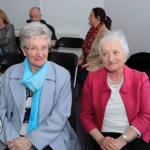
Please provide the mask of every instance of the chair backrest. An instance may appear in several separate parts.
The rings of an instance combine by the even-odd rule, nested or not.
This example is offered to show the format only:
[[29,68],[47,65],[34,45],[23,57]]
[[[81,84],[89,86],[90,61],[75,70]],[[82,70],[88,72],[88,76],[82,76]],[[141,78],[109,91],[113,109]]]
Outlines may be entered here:
[[73,87],[75,87],[76,83],[76,79],[78,66],[77,63],[78,63],[78,59],[77,55],[73,53],[59,52],[50,52],[48,56],[48,60],[54,62],[59,65],[65,68],[70,71],[71,70],[75,69],[73,70],[75,70],[74,80]]
[[1,70],[2,73],[9,67],[15,64],[16,64],[20,63],[24,61],[25,57],[22,53],[7,53],[5,54],[0,56],[0,60]]
[[73,48],[81,48],[82,45],[84,41],[82,38],[72,37],[61,37],[59,40],[60,47]]
[[48,55],[48,60],[54,62],[59,65],[67,69],[67,70],[74,69],[75,69],[77,65],[78,59],[77,55],[73,53],[58,52],[50,52]]
[[15,37],[16,43],[18,50],[22,52],[21,48],[20,47],[20,38],[19,37]]
[[138,52],[140,53],[136,53],[130,56],[128,60],[127,60],[125,64],[129,67],[133,69],[135,69],[139,71],[146,72],[146,73],[148,76],[150,80],[150,53],[144,52]]
[[[75,54],[71,53],[55,52],[50,52],[48,55],[48,60],[52,61],[61,66],[62,66],[68,70],[75,69],[77,65],[78,58]],[[7,53],[5,54],[0,56],[0,65],[3,66],[7,67],[7,68],[15,64],[20,63],[24,61],[25,57],[22,53]]]

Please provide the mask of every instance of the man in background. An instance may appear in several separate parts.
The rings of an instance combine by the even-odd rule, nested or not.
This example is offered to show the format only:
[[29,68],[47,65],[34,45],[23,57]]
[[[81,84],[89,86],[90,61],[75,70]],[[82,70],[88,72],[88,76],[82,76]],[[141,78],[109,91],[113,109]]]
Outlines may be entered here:
[[42,16],[40,8],[36,7],[32,7],[34,8],[31,8],[29,12],[30,20],[25,21],[28,23],[33,22],[40,22],[44,24],[51,30],[52,34],[51,47],[55,49],[57,49],[59,47],[59,43],[55,34],[55,29],[50,25],[45,22],[45,20],[41,20]]

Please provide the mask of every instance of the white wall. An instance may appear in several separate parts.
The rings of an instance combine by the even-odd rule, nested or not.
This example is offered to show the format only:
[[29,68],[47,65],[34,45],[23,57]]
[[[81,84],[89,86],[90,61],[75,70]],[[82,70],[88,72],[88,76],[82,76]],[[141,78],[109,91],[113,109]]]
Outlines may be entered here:
[[40,0],[0,0],[0,9],[4,10],[10,21],[15,27],[15,29],[19,29],[25,25],[26,23],[26,21],[29,17],[29,12],[30,8],[35,7],[33,6],[40,7]]
[[90,0],[0,0],[0,9],[3,9],[6,13],[12,24],[13,23],[15,27],[15,29],[19,29],[26,24],[25,20],[29,19],[29,9],[35,6],[42,8],[41,9],[43,16],[42,18],[49,24],[50,24],[55,27],[56,33],[60,34],[66,33],[71,34],[69,33],[74,33],[78,35],[83,38],[85,38],[85,36],[88,30],[89,30],[88,19],[87,19],[89,15],[92,8],[97,6],[102,7],[104,7],[104,0],[94,0],[94,2]]
[[[55,27],[56,33],[58,39],[61,35],[64,36],[74,36],[81,37],[84,39],[90,27],[88,23],[88,18],[92,8],[99,6],[100,7],[104,7],[104,0],[93,0],[95,1],[94,4],[92,0],[51,0],[51,2],[48,1],[50,0],[44,0],[44,2],[41,0],[41,9],[43,16],[43,20],[44,18],[47,22],[48,23]],[[58,51],[61,52],[71,52],[75,53],[79,57],[81,53],[81,49],[70,50],[62,49],[64,48],[59,48]],[[49,2],[49,6],[48,4]]]
[[[41,8],[42,16],[42,20],[43,18],[46,22],[54,27],[56,32],[56,35],[58,39],[63,36],[80,37],[85,38],[86,34],[90,27],[88,23],[88,17],[91,11],[91,9],[98,6],[104,8],[104,0],[94,0],[94,2],[91,0],[0,0],[0,7],[5,11],[7,15],[10,20],[10,22],[14,24],[16,31],[16,35],[20,34],[19,33],[19,30],[26,24],[26,20],[29,19],[29,10],[33,7],[37,6],[37,7]],[[58,51],[72,52],[78,55],[78,57],[81,53],[81,49],[78,49],[74,51],[71,51],[62,49],[58,49]]]
[[150,52],[150,26],[149,28],[150,22],[150,8],[149,10],[150,5],[150,1],[148,0],[105,0],[105,8],[107,15],[111,17],[113,23],[112,24],[112,29],[119,29],[123,30],[126,35],[130,51],[130,55],[139,52]]
[[130,50],[130,55],[137,52],[143,51],[150,52],[150,35],[149,37],[150,31],[149,25],[150,23],[150,16],[149,18],[150,11],[149,7],[150,5],[150,1],[146,0],[88,0],[0,0],[0,9],[4,10],[15,27],[15,29],[19,29],[27,23],[25,22],[29,17],[28,13],[30,9],[35,6],[40,7],[43,15],[43,19],[44,19],[50,24],[55,27],[56,33],[58,37],[63,36],[64,34],[72,36],[79,36],[85,38],[86,34],[89,29],[88,21],[88,17],[92,8],[96,7],[100,7],[105,8],[107,15],[111,17],[113,22],[112,25],[112,29],[122,29],[126,34]]
[[100,7],[104,7],[104,0],[94,0],[94,2],[91,0],[51,0],[51,2],[48,1],[50,0],[44,0],[44,2],[41,0],[41,8],[43,16],[44,19],[49,23],[53,25],[58,33],[65,32],[72,33],[72,32],[81,34],[80,35],[80,37],[85,38],[87,31],[89,30],[88,17],[90,13],[92,8],[99,6]]

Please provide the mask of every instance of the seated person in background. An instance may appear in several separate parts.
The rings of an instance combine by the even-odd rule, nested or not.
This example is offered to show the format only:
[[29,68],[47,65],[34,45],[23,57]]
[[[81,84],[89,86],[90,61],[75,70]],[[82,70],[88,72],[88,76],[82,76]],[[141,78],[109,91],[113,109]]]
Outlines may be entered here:
[[99,54],[98,48],[98,44],[99,40],[103,37],[105,33],[109,31],[111,26],[111,20],[106,14],[104,10],[104,9],[97,7],[99,8],[93,8],[88,19],[91,26],[92,26],[88,32],[85,38],[85,40],[82,46],[82,53],[78,60],[78,63],[79,67],[82,63],[84,64],[78,72],[78,74],[77,79],[79,83],[83,85],[88,73],[89,72],[93,71],[98,70],[98,69],[103,67],[102,64]]
[[150,85],[149,80],[146,73],[135,70],[129,68],[124,64],[127,58],[129,51],[127,42],[124,33],[120,30],[108,32],[100,41],[99,46],[100,55],[104,68],[98,70],[94,72],[89,73],[86,80],[84,84],[82,96],[80,118],[86,132],[90,134],[93,138],[93,150],[150,150],[150,90]]
[[38,22],[29,23],[20,30],[20,38],[21,46],[23,53],[26,57],[23,63],[18,64],[11,67],[6,70],[2,77],[1,87],[0,94],[0,120],[3,125],[1,128],[0,139],[0,150],[8,147],[9,150],[29,150],[33,147],[39,150],[80,150],[80,146],[77,137],[75,133],[71,127],[68,120],[71,112],[72,98],[70,80],[70,75],[68,71],[52,62],[47,61],[49,46],[51,38],[51,31],[47,27],[47,26]]
[[55,33],[55,29],[50,25],[45,22],[45,20],[41,20],[42,16],[40,8],[36,7],[32,7],[34,8],[31,8],[29,12],[30,20],[25,21],[28,23],[33,22],[40,22],[44,24],[51,30],[52,34],[51,47],[56,49],[59,48],[59,41],[58,41],[56,36]]
[[16,52],[17,54],[18,50],[16,45],[15,36],[14,28],[13,24],[10,23],[7,16],[6,15],[4,11],[0,9],[0,55],[3,55],[5,53],[10,53],[8,52],[14,53]]

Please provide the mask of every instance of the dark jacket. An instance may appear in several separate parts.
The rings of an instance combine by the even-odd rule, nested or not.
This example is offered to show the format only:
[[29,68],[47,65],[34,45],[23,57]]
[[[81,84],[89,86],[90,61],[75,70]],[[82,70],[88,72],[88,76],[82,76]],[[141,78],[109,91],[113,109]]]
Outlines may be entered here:
[[[59,48],[59,41],[58,41],[56,36],[55,33],[55,29],[50,25],[45,22],[45,20],[40,20],[40,22],[44,24],[49,28],[52,33],[52,39],[50,40],[56,40],[56,44],[53,48],[55,49]],[[29,23],[32,21],[30,20],[25,21],[28,23]]]
[[11,52],[12,53],[16,53],[18,52],[15,39],[15,33],[13,24],[6,24],[4,28],[0,29],[0,47],[2,47],[7,53]]

